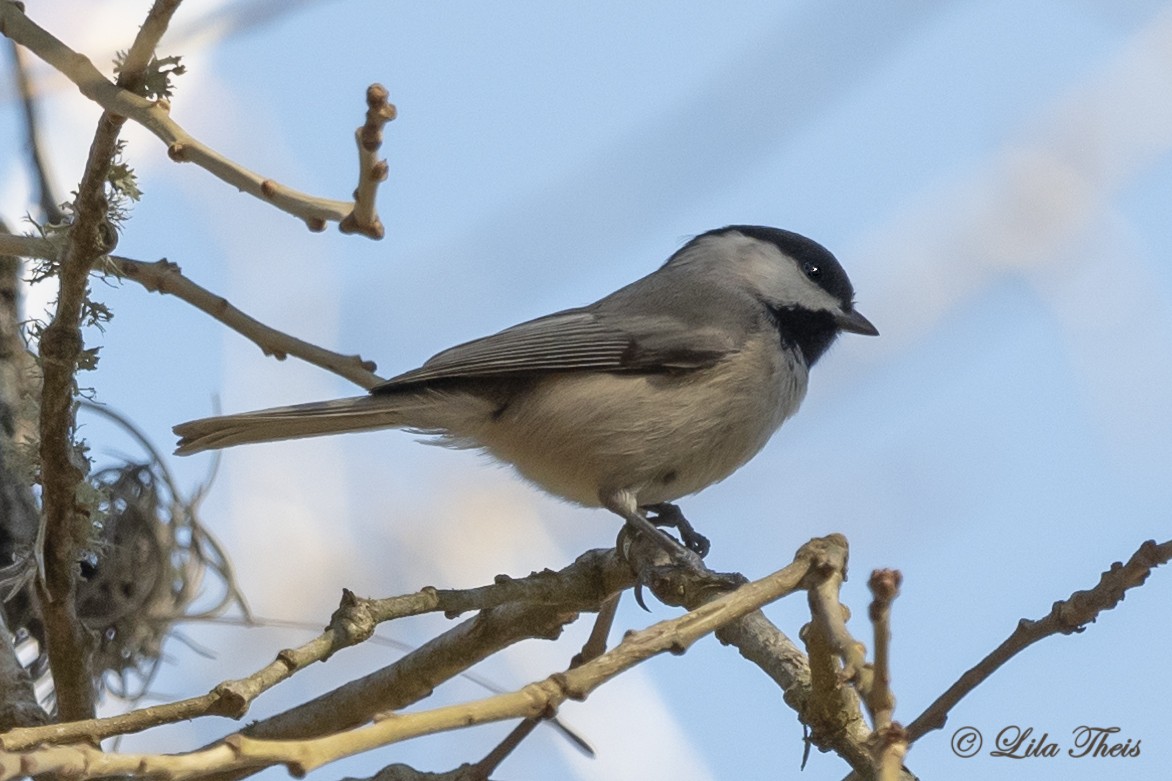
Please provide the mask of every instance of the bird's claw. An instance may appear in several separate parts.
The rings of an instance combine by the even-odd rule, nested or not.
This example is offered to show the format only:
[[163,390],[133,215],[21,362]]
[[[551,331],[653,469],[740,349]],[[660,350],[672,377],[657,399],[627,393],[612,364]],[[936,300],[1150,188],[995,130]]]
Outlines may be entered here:
[[685,517],[677,505],[666,502],[652,505],[648,505],[643,508],[646,512],[654,513],[654,517],[648,517],[649,522],[657,526],[675,528],[679,533],[683,545],[702,559],[708,554],[711,546],[709,539],[697,531]]

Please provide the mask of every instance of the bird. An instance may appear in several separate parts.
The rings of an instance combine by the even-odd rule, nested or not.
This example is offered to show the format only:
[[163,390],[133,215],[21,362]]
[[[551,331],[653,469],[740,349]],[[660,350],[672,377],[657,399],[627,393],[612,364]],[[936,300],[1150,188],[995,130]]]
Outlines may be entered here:
[[[200,419],[174,426],[180,456],[243,444],[385,428],[406,429],[442,445],[483,450],[550,494],[583,506],[606,508],[668,548],[703,557],[711,546],[674,503],[728,477],[760,451],[806,396],[809,372],[842,332],[875,336],[879,330],[855,308],[853,286],[837,258],[821,244],[792,231],[757,225],[729,225],[694,236],[653,272],[588,305],[559,311],[444,350],[417,367],[374,386],[367,395]],[[660,526],[676,527],[684,546],[659,530]]]

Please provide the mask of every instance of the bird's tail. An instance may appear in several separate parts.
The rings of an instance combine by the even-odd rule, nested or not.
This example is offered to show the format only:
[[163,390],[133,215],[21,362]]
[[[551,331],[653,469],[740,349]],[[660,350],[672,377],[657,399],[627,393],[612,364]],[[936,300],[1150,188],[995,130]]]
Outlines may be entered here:
[[334,433],[407,426],[408,409],[413,405],[408,399],[405,405],[391,396],[361,396],[321,402],[274,408],[232,415],[199,419],[176,425],[173,430],[180,438],[175,452],[178,456],[243,444],[301,438]]

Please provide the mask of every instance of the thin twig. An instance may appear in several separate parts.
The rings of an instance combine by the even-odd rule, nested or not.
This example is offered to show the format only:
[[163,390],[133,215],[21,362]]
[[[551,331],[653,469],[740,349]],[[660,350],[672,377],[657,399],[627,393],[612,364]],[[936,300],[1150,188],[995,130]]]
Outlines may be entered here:
[[[614,621],[621,592],[618,592],[603,602],[599,610],[590,634],[580,651],[571,659],[570,670],[601,656],[606,650],[608,636]],[[521,722],[488,754],[478,762],[468,767],[468,771],[474,779],[487,779],[497,768],[545,718],[529,717]],[[563,727],[563,733],[570,737],[580,749],[590,756],[594,755],[593,748],[573,732],[566,731]]]
[[864,701],[871,715],[875,732],[874,749],[877,777],[881,781],[897,781],[908,746],[907,734],[901,725],[892,721],[895,699],[890,686],[890,615],[892,602],[898,595],[902,576],[898,570],[875,570],[867,582],[874,598],[868,610],[874,633],[874,653],[872,685],[865,694]]
[[23,48],[10,40],[10,47],[14,68],[14,76],[20,96],[29,151],[38,186],[38,199],[44,222],[59,223],[63,217],[48,169],[48,164],[40,140],[39,125],[36,104],[24,59]]
[[538,717],[529,717],[521,721],[509,734],[482,759],[468,768],[469,778],[478,779],[488,779],[497,768],[536,728],[543,720]]
[[1049,614],[1038,620],[1021,619],[1011,635],[976,665],[967,671],[907,727],[910,742],[914,742],[930,731],[944,727],[950,711],[958,702],[1016,654],[1042,639],[1057,634],[1080,633],[1104,611],[1112,609],[1122,601],[1127,590],[1143,584],[1153,568],[1172,561],[1172,540],[1158,544],[1152,539],[1141,545],[1125,564],[1115,562],[1101,575],[1099,583],[1091,589],[1074,592],[1068,599],[1055,602]]
[[[27,18],[18,5],[8,0],[0,0],[0,33],[23,45],[73,82],[86,97],[102,106],[108,113],[136,121],[166,144],[169,157],[178,162],[192,162],[232,186],[303,220],[313,230],[323,230],[327,222],[340,222],[355,212],[354,202],[318,198],[295,190],[248,169],[222,155],[194,137],[170,117],[168,101],[151,101],[122,88],[123,79],[116,85],[103,76],[88,58],[75,51]],[[369,222],[360,222],[370,216],[354,215],[354,232],[374,238],[382,234]],[[369,176],[363,171],[359,186]],[[124,78],[130,70],[123,68]],[[373,197],[369,201],[373,214]]]
[[386,123],[393,120],[396,115],[396,107],[388,102],[389,92],[380,84],[373,84],[367,89],[366,98],[368,107],[365,124],[357,129],[356,138],[359,160],[359,182],[355,194],[354,210],[339,223],[339,230],[344,233],[362,233],[372,238],[381,239],[385,231],[375,208],[375,200],[378,186],[388,178],[388,166],[385,160],[378,160],[377,155],[383,140],[383,129]]
[[852,636],[846,625],[846,612],[839,599],[840,586],[845,579],[845,569],[829,565],[816,575],[808,590],[812,618],[814,623],[822,628],[832,650],[843,662],[841,677],[844,682],[852,683],[864,695],[871,687],[872,668],[866,662],[865,647]]
[[579,653],[570,661],[573,667],[597,657],[606,651],[609,634],[613,626],[621,594],[616,594],[604,604],[597,615],[590,634]]
[[336,374],[367,390],[382,382],[382,378],[375,374],[376,364],[357,355],[345,355],[322,348],[279,331],[251,317],[231,304],[226,298],[216,295],[185,277],[178,265],[165,259],[150,263],[111,255],[111,268],[119,276],[136,282],[149,291],[173,295],[206,313],[256,344],[265,355],[281,360],[291,355],[308,363]]
[[874,640],[873,683],[866,695],[865,703],[872,716],[875,729],[879,730],[891,724],[895,701],[890,685],[890,666],[889,661],[890,639],[890,613],[892,601],[898,596],[902,575],[898,570],[874,570],[868,582],[874,600],[869,607],[869,618],[873,626]]
[[[264,324],[235,307],[226,299],[200,286],[183,275],[179,266],[165,259],[149,263],[111,254],[106,270],[140,285],[148,291],[173,296],[203,311],[256,344],[265,355],[281,360],[292,356],[336,374],[367,390],[383,381],[375,372],[376,364],[357,355],[346,355],[334,352],[289,335]],[[0,233],[0,251],[23,257],[51,259],[59,252],[53,243],[43,238]]]

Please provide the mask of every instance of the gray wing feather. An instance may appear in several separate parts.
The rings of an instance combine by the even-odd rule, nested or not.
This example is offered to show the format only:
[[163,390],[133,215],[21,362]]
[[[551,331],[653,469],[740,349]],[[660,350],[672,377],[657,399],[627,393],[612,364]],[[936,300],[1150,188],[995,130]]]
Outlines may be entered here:
[[717,332],[683,328],[681,323],[667,315],[616,318],[606,316],[589,308],[568,310],[517,325],[493,335],[462,344],[439,353],[418,368],[400,375],[375,388],[375,392],[446,379],[482,377],[501,377],[547,371],[659,371],[682,370],[710,365],[737,347],[732,340]]

